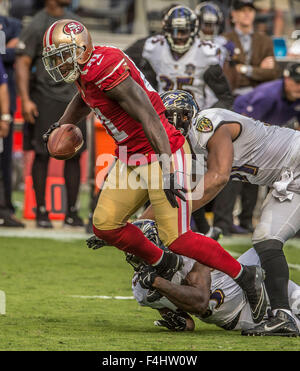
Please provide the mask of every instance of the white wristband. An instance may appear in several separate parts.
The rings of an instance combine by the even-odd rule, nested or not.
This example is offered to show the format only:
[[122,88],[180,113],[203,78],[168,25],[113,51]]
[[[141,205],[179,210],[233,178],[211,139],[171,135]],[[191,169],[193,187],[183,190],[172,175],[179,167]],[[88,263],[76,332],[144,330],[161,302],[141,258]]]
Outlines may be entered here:
[[12,120],[12,116],[9,114],[2,114],[1,116],[1,120],[4,121],[11,122]]

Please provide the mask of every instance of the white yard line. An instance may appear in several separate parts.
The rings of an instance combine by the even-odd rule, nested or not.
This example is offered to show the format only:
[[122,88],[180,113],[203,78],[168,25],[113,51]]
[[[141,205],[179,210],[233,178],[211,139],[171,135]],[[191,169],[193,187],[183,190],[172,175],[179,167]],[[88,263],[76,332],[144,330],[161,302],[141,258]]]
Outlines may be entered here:
[[32,238],[50,239],[59,240],[82,240],[86,239],[92,235],[83,232],[85,231],[79,230],[73,230],[60,228],[59,230],[55,228],[50,230],[44,229],[46,230],[40,229],[21,229],[23,230],[12,228],[0,228],[0,238],[3,237]]
[[75,298],[92,299],[106,299],[123,300],[132,300],[135,298],[132,296],[106,296],[102,295],[88,296],[75,295],[71,295],[69,296]]

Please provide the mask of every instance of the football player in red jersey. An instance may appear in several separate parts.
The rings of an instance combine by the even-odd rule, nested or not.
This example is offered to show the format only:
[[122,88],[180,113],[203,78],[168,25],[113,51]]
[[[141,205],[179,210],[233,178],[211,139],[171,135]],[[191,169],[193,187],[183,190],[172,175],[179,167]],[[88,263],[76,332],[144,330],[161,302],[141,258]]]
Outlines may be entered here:
[[[223,271],[236,280],[245,291],[252,304],[254,321],[260,321],[264,313],[264,307],[266,302],[262,270],[257,267],[242,266],[214,240],[191,231],[189,225],[191,208],[190,201],[189,176],[191,172],[190,149],[185,137],[168,122],[164,114],[165,108],[158,93],[154,90],[131,60],[119,48],[104,46],[93,46],[89,32],[81,23],[71,20],[60,20],[51,25],[44,35],[43,46],[43,58],[46,69],[55,81],[75,82],[79,91],[72,100],[58,124],[71,123],[75,124],[93,110],[117,144],[117,161],[105,181],[93,218],[94,232],[97,237],[122,250],[138,256],[155,267],[158,273],[166,279],[171,279],[182,263],[182,258],[171,252],[164,252],[148,240],[139,229],[127,221],[130,216],[149,199],[153,207],[161,240],[173,252],[193,258],[210,267]],[[132,187],[129,183],[130,177],[138,178],[144,183],[143,187]],[[160,297],[158,290],[149,290],[148,300],[153,301]],[[157,177],[154,188],[152,185],[153,174]],[[51,131],[51,127],[45,135],[45,141]],[[125,145],[127,150],[125,158],[123,151]],[[149,277],[149,289],[153,286]]]

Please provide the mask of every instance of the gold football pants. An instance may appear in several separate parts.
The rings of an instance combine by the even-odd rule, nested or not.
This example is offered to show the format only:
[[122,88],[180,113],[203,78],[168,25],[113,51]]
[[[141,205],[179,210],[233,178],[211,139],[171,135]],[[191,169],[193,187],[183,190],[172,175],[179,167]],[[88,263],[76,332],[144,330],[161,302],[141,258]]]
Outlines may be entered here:
[[162,172],[158,161],[153,162],[142,166],[129,166],[117,160],[114,166],[110,172],[103,186],[93,217],[93,223],[96,228],[100,230],[112,230],[125,226],[129,218],[142,206],[150,199],[153,208],[160,238],[166,247],[168,246],[182,234],[189,230],[191,213],[192,208],[190,188],[191,160],[191,154],[188,142],[186,141],[183,147],[173,154],[172,158],[174,169],[177,173],[177,182],[188,190],[186,194],[186,202],[177,197],[179,208],[173,208],[167,199],[162,186]]

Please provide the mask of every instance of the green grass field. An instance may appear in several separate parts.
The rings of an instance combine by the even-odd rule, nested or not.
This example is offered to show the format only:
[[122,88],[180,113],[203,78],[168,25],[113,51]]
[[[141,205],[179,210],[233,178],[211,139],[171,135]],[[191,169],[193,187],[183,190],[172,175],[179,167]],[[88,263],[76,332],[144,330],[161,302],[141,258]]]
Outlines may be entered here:
[[[141,351],[193,351],[214,350],[223,351],[268,350],[273,351],[300,350],[300,338],[277,338],[243,337],[237,332],[227,332],[212,325],[205,324],[196,319],[196,330],[192,333],[172,333],[153,325],[153,321],[159,317],[155,310],[141,307],[133,300],[82,298],[73,296],[132,296],[131,287],[132,268],[125,263],[123,253],[112,247],[107,247],[94,251],[87,248],[84,240],[70,240],[64,241],[44,239],[0,237],[0,289],[6,293],[6,315],[0,316],[0,350],[23,351],[43,350],[48,351]],[[295,243],[284,248],[291,267],[291,279],[300,284],[300,250]],[[225,247],[234,253],[242,253],[250,246],[233,244]]]

